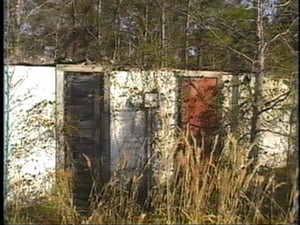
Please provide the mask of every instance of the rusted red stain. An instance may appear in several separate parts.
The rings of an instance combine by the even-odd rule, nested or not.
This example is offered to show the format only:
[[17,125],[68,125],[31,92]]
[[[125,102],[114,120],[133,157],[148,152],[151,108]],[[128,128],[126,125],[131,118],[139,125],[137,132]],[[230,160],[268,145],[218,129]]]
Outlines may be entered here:
[[183,128],[185,128],[189,125],[191,132],[196,138],[200,138],[203,133],[207,136],[211,136],[219,127],[220,123],[220,117],[217,108],[217,104],[216,97],[217,99],[218,90],[217,86],[218,80],[217,78],[189,78],[183,80],[181,92],[182,92],[182,116]]

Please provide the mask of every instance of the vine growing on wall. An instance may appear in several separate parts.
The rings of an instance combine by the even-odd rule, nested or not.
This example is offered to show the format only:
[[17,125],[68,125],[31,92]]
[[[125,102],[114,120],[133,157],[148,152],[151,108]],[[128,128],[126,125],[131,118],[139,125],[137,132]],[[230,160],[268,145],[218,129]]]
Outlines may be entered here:
[[30,199],[41,196],[50,189],[54,178],[55,160],[56,141],[55,126],[55,101],[41,100],[28,108],[28,105],[33,99],[32,89],[28,89],[26,93],[18,94],[18,90],[27,77],[26,74],[21,76],[16,76],[15,71],[11,70],[6,73],[7,85],[7,98],[6,105],[7,125],[6,129],[7,153],[5,167],[6,165],[6,184],[8,199],[28,197]]

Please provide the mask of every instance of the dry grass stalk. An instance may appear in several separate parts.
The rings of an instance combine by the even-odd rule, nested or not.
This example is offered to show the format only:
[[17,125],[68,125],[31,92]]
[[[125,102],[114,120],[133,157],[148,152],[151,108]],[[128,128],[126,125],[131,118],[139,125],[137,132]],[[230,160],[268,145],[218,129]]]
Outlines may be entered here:
[[[138,197],[141,185],[145,178],[145,171],[147,167],[143,166],[132,176],[126,176],[126,157],[120,162],[118,171],[93,199],[91,206],[91,214],[87,219],[77,213],[72,201],[73,197],[71,191],[73,174],[69,171],[59,171],[57,175],[57,182],[55,190],[49,199],[43,203],[42,210],[33,212],[35,216],[29,216],[28,212],[24,213],[16,203],[10,214],[9,222],[14,223],[21,222],[42,222],[66,224],[80,223],[85,224],[114,223],[160,223],[170,224],[174,223],[207,224],[266,223],[272,224],[277,222],[286,223],[295,222],[297,209],[295,200],[297,195],[296,182],[293,182],[289,197],[290,201],[288,210],[276,199],[277,190],[282,189],[284,183],[278,180],[274,173],[261,174],[260,164],[249,170],[252,164],[248,157],[252,146],[241,146],[234,138],[229,136],[225,140],[222,154],[216,157],[214,153],[216,147],[213,147],[212,154],[204,157],[202,153],[202,148],[198,147],[194,139],[189,140],[186,133],[179,133],[178,144],[182,149],[170,149],[174,154],[174,173],[164,182],[157,181],[153,186],[144,205],[138,202]],[[87,157],[89,168],[92,172],[93,166]],[[43,210],[44,216],[39,215]]]

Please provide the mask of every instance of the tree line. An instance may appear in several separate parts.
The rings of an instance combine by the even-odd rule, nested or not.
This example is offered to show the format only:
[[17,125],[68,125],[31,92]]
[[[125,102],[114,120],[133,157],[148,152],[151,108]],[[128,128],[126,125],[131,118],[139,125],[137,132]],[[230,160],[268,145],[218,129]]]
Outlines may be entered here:
[[279,73],[295,69],[298,36],[297,29],[297,0],[281,1],[257,0],[253,1],[221,0],[113,0],[70,0],[66,1],[56,0],[12,0],[4,2],[5,10],[5,51],[7,61],[29,61],[33,62],[58,60],[75,62],[87,59],[97,63],[110,62],[132,66],[147,68],[167,67],[185,69],[235,71],[259,71],[259,60],[265,58],[264,67],[270,71]]

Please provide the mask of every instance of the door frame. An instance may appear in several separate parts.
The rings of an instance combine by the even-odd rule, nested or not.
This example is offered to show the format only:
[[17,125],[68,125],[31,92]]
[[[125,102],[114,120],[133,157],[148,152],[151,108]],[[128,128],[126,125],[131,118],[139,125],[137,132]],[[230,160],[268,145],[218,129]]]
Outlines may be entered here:
[[104,150],[103,154],[107,159],[109,165],[105,171],[105,174],[107,174],[107,178],[110,177],[110,120],[110,84],[109,77],[107,74],[107,68],[102,66],[78,65],[60,64],[56,66],[55,82],[56,86],[55,88],[56,92],[56,107],[55,111],[56,117],[56,133],[57,137],[56,156],[56,170],[65,170],[68,164],[66,149],[66,144],[64,132],[65,111],[65,107],[64,103],[65,99],[64,92],[65,94],[65,87],[66,81],[65,76],[65,72],[71,72],[78,73],[79,77],[81,75],[79,73],[84,73],[99,74],[99,76],[104,76],[104,106],[103,106],[105,118],[103,120],[104,130],[106,130],[104,138],[105,143],[103,145],[105,150]]

